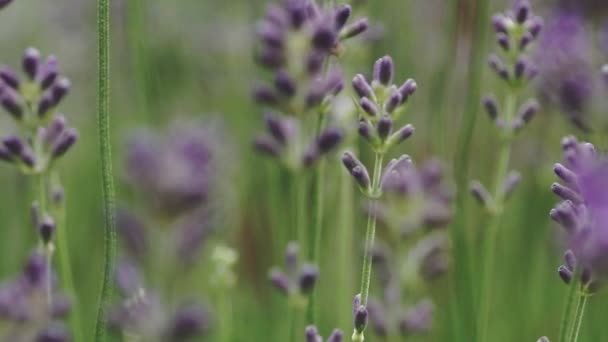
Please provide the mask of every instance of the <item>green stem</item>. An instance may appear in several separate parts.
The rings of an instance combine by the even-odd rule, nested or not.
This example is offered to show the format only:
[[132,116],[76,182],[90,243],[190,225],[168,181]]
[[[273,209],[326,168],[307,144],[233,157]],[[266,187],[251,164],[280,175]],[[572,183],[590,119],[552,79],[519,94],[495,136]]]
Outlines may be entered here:
[[218,311],[220,319],[219,340],[221,342],[227,342],[231,341],[232,325],[232,305],[229,290],[225,289],[220,289],[221,292],[218,305]]
[[[371,205],[366,231],[366,235],[364,255],[361,283],[361,305],[367,305],[368,298],[371,279],[372,265],[372,250],[375,238],[376,218],[376,199],[372,197],[370,206]],[[372,194],[377,195],[380,190],[380,183],[383,159],[383,154],[375,153],[374,167],[372,185]]]
[[515,114],[516,102],[516,95],[511,90],[506,99],[504,120],[506,125],[506,134],[501,140],[496,171],[494,181],[494,212],[483,239],[482,256],[481,280],[480,285],[480,298],[479,302],[480,308],[478,312],[478,336],[480,341],[486,341],[487,330],[490,313],[490,306],[493,274],[497,235],[500,227],[503,215],[505,198],[502,187],[509,170],[509,164],[511,152],[512,140],[512,134],[509,128],[512,120]]
[[569,341],[572,342],[577,342],[579,335],[582,322],[585,312],[588,296],[587,294],[581,292],[579,295],[578,302],[575,313],[574,318],[571,337]]
[[567,342],[572,330],[572,325],[574,321],[573,317],[576,311],[575,310],[578,305],[579,298],[577,295],[580,285],[579,281],[581,272],[580,267],[576,267],[575,271],[573,273],[572,279],[568,287],[566,299],[566,304],[563,311],[561,321],[558,338],[558,342]]
[[289,320],[289,334],[288,332],[289,341],[297,341],[301,340],[301,336],[303,335],[303,329],[301,332],[300,321],[301,309],[295,306],[290,309]]
[[[71,309],[70,318],[70,322],[74,336],[75,341],[82,341],[83,337],[81,329],[81,321],[78,297],[74,286],[72,270],[71,268],[68,239],[66,219],[66,212],[65,197],[64,197],[58,207],[55,214],[56,218],[57,232],[57,240],[59,253],[61,277],[63,282],[64,290],[75,299]],[[53,172],[52,176],[56,185],[59,186],[58,174]]]
[[102,181],[102,191],[105,222],[104,239],[104,267],[102,284],[98,306],[94,336],[94,341],[99,342],[105,341],[106,330],[105,323],[105,315],[107,303],[112,293],[112,273],[114,265],[116,242],[115,197],[112,168],[109,113],[110,95],[110,19],[110,0],[98,0],[98,94],[98,116],[97,120],[100,149],[100,162]]
[[[354,258],[353,253],[353,227],[356,225],[353,223],[354,215],[353,211],[354,197],[354,188],[352,185],[352,178],[346,171],[342,170],[338,175],[340,188],[339,205],[338,221],[336,225],[337,231],[337,259],[335,271],[339,273],[336,279],[337,282],[333,293],[338,299],[337,304],[339,308],[348,307],[352,301],[352,293],[354,281],[354,269],[352,266]],[[352,316],[348,310],[339,310],[337,322],[339,327],[344,327],[351,323]]]

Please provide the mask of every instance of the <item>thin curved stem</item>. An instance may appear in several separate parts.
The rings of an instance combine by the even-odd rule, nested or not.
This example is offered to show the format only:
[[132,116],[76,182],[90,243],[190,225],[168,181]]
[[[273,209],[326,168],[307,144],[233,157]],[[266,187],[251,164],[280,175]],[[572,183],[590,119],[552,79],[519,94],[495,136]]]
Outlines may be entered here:
[[94,334],[96,342],[104,342],[106,333],[105,316],[106,303],[112,294],[112,286],[111,275],[113,271],[116,245],[115,195],[113,180],[110,138],[109,106],[110,100],[110,75],[109,71],[110,67],[110,0],[98,0],[98,97],[98,115],[97,119],[100,150],[100,162],[102,181],[102,190],[105,222],[104,239],[104,270]]
[[585,313],[586,306],[588,298],[588,295],[584,293],[580,293],[579,296],[578,302],[575,313],[574,318],[572,329],[572,333],[570,338],[570,342],[577,342],[579,336],[583,318]]
[[572,310],[576,308],[578,299],[577,296],[578,288],[580,283],[574,280],[580,279],[580,272],[578,267],[575,271],[568,289],[566,300],[566,304],[563,312],[560,327],[558,338],[558,342],[566,342],[571,330],[570,328],[573,321],[572,317],[575,311]]
[[[366,231],[366,235],[364,256],[361,283],[361,305],[367,305],[368,298],[371,279],[372,265],[372,250],[375,238],[376,218],[376,199],[371,199],[369,216]],[[380,189],[380,181],[382,169],[383,158],[383,154],[376,153],[375,155],[373,179],[372,182],[372,194],[377,194]]]

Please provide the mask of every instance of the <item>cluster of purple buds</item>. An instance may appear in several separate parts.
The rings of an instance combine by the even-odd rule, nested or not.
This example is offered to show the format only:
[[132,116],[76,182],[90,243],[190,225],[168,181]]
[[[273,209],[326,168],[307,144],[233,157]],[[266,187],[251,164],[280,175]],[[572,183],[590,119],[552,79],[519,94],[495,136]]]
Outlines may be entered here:
[[377,217],[392,230],[404,237],[411,236],[423,227],[436,228],[444,227],[449,221],[451,217],[451,208],[452,191],[444,180],[442,167],[438,160],[429,160],[417,169],[409,156],[403,155],[398,159],[394,159],[389,162],[381,179],[382,192],[387,195],[378,207]]
[[[322,337],[315,326],[308,326],[305,330],[305,334],[306,342],[322,342],[324,341]],[[338,329],[334,329],[331,335],[327,338],[326,342],[343,342],[343,332]]]
[[110,309],[107,319],[108,324],[112,331],[125,336],[132,336],[137,339],[149,341],[189,341],[193,338],[203,336],[209,331],[211,322],[210,313],[202,306],[191,301],[185,302],[174,310],[168,310],[157,296],[146,291],[143,285],[143,280],[135,265],[127,261],[123,261],[117,265],[115,277],[116,284],[123,298],[121,302]]
[[587,31],[585,18],[576,10],[561,9],[548,20],[547,26],[540,40],[536,55],[539,66],[539,76],[538,89],[540,98],[546,105],[554,107],[561,111],[575,126],[584,130],[588,130],[587,116],[594,90],[594,83],[595,73],[591,65],[591,46]]
[[[502,57],[496,54],[491,55],[489,59],[489,66],[509,87],[511,92],[515,92],[525,86],[538,75],[538,69],[529,59],[527,53],[531,45],[538,37],[542,28],[543,22],[541,18],[533,15],[528,0],[520,0],[515,2],[513,10],[505,13],[496,14],[493,18],[493,24],[499,46],[502,52]],[[483,100],[484,109],[490,118],[500,130],[504,139],[509,139],[531,121],[538,111],[538,103],[534,100],[530,100],[521,106],[514,118],[511,111],[515,110],[508,103],[503,110],[508,113],[502,113],[496,99],[492,96],[486,96]]]
[[608,160],[597,152],[592,144],[579,142],[572,135],[561,140],[565,158],[564,164],[556,164],[554,170],[562,182],[552,184],[552,191],[562,200],[550,213],[550,217],[556,222],[562,226],[566,234],[567,250],[564,256],[565,264],[559,267],[558,271],[561,278],[568,284],[576,273],[580,274],[580,280],[583,288],[588,291],[595,291],[601,282],[605,281],[608,271],[608,265],[606,252],[608,244],[608,192],[608,181],[606,177],[608,170]]
[[375,62],[373,70],[373,78],[370,84],[362,74],[357,74],[352,81],[352,85],[359,99],[359,107],[361,115],[359,121],[359,133],[372,147],[376,153],[385,153],[392,147],[408,139],[414,132],[414,127],[409,124],[395,130],[393,128],[394,123],[405,110],[409,99],[416,91],[417,85],[414,80],[408,79],[400,86],[394,85],[394,64],[391,56],[384,56]]
[[262,135],[256,138],[254,145],[257,151],[270,157],[277,158],[288,168],[294,170],[311,167],[323,156],[335,150],[342,141],[344,137],[344,133],[343,129],[335,127],[330,127],[321,132],[318,137],[314,138],[311,142],[306,141],[306,133],[299,124],[298,120],[292,117],[280,116],[270,113],[266,113],[264,119],[269,134]]
[[48,121],[53,115],[57,106],[67,94],[70,88],[70,81],[59,74],[58,62],[55,56],[50,55],[43,61],[39,51],[34,48],[27,48],[22,59],[22,68],[26,78],[21,79],[15,71],[7,66],[0,67],[0,105],[16,120],[23,123],[27,127],[36,127]]
[[34,252],[30,257],[22,273],[16,280],[3,284],[0,288],[0,321],[11,328],[6,330],[10,334],[2,336],[2,340],[19,342],[34,341],[50,341],[65,342],[69,341],[69,334],[61,322],[68,315],[71,305],[70,300],[64,295],[58,292],[54,285],[54,276],[48,267],[46,256],[38,252]]
[[0,10],[4,8],[10,4],[13,0],[0,0]]
[[288,244],[285,257],[286,268],[284,272],[276,268],[271,269],[269,277],[273,285],[281,294],[286,295],[294,306],[299,307],[304,307],[308,297],[313,291],[319,275],[318,267],[314,265],[306,263],[301,263],[299,259],[299,246],[294,241]]
[[53,56],[49,56],[43,63],[39,51],[28,47],[21,62],[26,78],[21,80],[15,71],[5,66],[0,66],[0,104],[29,135],[23,138],[16,135],[11,135],[3,139],[0,148],[0,160],[14,164],[21,168],[25,173],[42,173],[52,166],[53,161],[62,156],[74,145],[78,138],[78,134],[76,130],[67,126],[65,118],[61,115],[55,115],[55,108],[67,94],[71,83],[65,78],[59,75],[57,59]]
[[286,114],[301,114],[322,105],[343,89],[342,73],[336,70],[330,70],[325,76],[323,67],[330,55],[339,55],[343,48],[343,42],[364,32],[368,26],[367,19],[360,19],[348,25],[352,12],[350,5],[341,5],[335,8],[321,8],[312,0],[283,0],[282,4],[269,7],[265,17],[258,25],[257,30],[260,41],[260,45],[256,58],[259,63],[273,72],[273,84],[263,84],[255,88],[254,97],[260,103],[276,108]]
[[[471,181],[470,188],[470,192],[477,201],[480,204],[493,214],[497,214],[501,212],[503,208],[498,205],[498,198],[494,197],[479,180]],[[511,170],[506,176],[497,192],[496,196],[500,197],[501,201],[504,202],[510,198],[521,181],[521,174],[517,171]]]

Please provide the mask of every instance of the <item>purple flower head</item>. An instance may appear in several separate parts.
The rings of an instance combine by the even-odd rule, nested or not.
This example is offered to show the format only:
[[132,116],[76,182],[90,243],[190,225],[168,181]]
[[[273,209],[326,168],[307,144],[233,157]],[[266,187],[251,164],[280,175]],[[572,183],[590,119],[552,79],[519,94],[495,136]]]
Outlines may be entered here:
[[[323,338],[319,333],[316,327],[311,325],[311,326],[306,327],[305,332],[305,342],[323,342]],[[338,329],[334,329],[331,334],[327,339],[326,342],[343,342],[343,332]]]
[[428,300],[422,300],[422,301],[407,311],[399,324],[400,330],[403,335],[406,336],[418,334],[422,334],[429,331],[431,328],[432,319],[434,308],[433,304]]
[[586,129],[585,117],[593,90],[593,82],[594,74],[590,65],[589,43],[583,17],[576,11],[560,11],[548,21],[547,27],[540,40],[536,56],[536,60],[539,66],[539,80],[538,87],[541,99],[546,103],[559,109],[565,114],[570,121],[580,128]]
[[578,142],[575,137],[565,137],[562,142],[565,159],[564,164],[556,164],[554,169],[561,182],[553,185],[552,190],[562,200],[550,213],[551,218],[563,227],[567,236],[567,245],[571,252],[566,253],[566,267],[560,270],[560,275],[563,279],[567,279],[568,271],[572,272],[575,267],[582,267],[584,276],[588,272],[587,278],[595,284],[604,280],[608,275],[608,230],[608,182],[605,176],[608,172],[608,159],[600,155],[591,144]]
[[305,304],[306,297],[312,293],[319,276],[319,271],[317,266],[310,264],[301,262],[298,253],[299,248],[295,242],[288,243],[285,258],[286,268],[284,272],[276,268],[271,269],[269,273],[269,277],[272,284],[280,293],[289,297],[292,304],[297,305]]

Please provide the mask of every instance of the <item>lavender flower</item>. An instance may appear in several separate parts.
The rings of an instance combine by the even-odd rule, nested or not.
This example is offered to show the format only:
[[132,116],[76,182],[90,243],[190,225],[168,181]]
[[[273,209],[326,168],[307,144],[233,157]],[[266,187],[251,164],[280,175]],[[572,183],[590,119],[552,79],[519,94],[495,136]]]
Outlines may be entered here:
[[[318,332],[317,328],[314,326],[308,326],[305,330],[305,336],[306,342],[323,342],[323,338]],[[334,329],[331,335],[327,338],[326,342],[343,342],[343,332],[338,329]]]
[[559,270],[560,277],[568,283],[576,267],[582,267],[581,275],[585,289],[592,292],[606,277],[608,270],[605,253],[608,242],[608,235],[605,228],[608,222],[608,199],[606,195],[608,188],[605,176],[608,171],[608,161],[596,151],[592,144],[586,143],[579,143],[574,137],[570,136],[563,139],[562,143],[565,159],[565,164],[556,164],[554,171],[562,183],[553,183],[552,190],[562,200],[550,213],[551,218],[562,226],[566,232],[568,250],[565,255],[565,265],[561,266]]
[[589,43],[585,29],[585,23],[583,18],[576,10],[560,10],[548,21],[547,28],[540,41],[536,59],[539,65],[539,87],[540,97],[545,103],[561,110],[573,124],[584,130],[588,129],[586,116],[590,103],[593,90],[593,73],[590,63]]
[[69,336],[62,327],[61,322],[69,312],[70,300],[55,288],[54,275],[47,265],[46,256],[36,251],[31,255],[22,272],[17,279],[3,283],[0,287],[0,321],[14,325],[15,329],[7,335],[2,336],[3,339],[14,341],[54,341],[43,339],[48,336],[62,337],[57,341],[67,341]]
[[312,264],[302,263],[299,260],[298,246],[295,242],[291,242],[287,247],[286,256],[286,266],[285,273],[277,268],[272,268],[269,274],[270,280],[273,285],[281,294],[286,295],[289,299],[291,304],[297,307],[306,306],[307,297],[313,290],[319,275],[318,267]]

